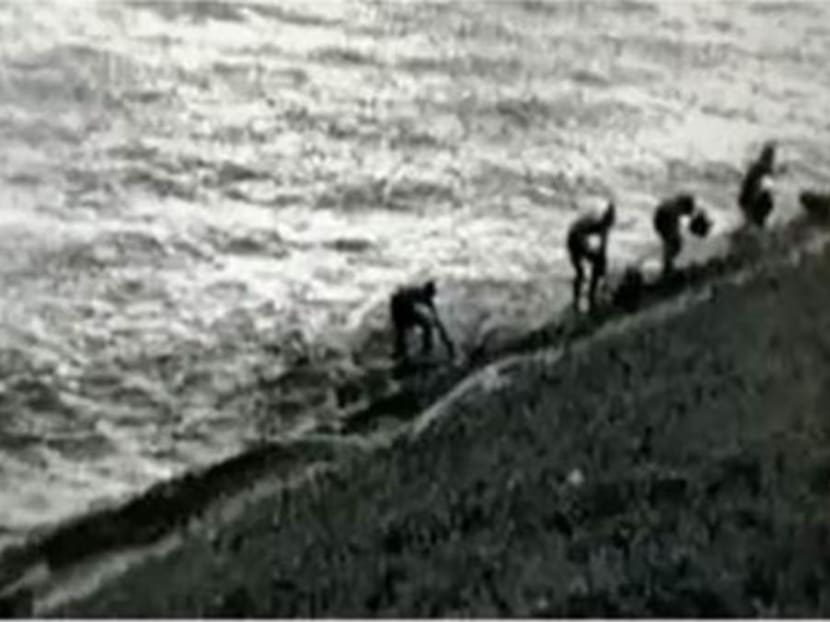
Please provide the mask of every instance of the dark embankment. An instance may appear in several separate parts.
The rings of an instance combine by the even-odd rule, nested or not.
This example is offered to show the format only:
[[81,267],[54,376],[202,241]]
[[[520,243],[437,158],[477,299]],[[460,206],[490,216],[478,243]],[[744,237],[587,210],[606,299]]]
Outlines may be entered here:
[[[471,373],[506,355],[525,353],[546,347],[577,343],[592,336],[602,326],[628,314],[610,304],[590,318],[572,316],[566,311],[537,329],[517,319],[517,311],[503,308],[502,324],[482,340],[473,329],[461,344],[471,353],[464,365],[435,364],[416,370],[396,370],[397,380],[391,381],[389,368],[359,370],[333,390],[345,404],[340,418],[327,426],[327,433],[300,440],[265,442],[230,460],[157,485],[137,497],[102,508],[32,536],[26,544],[2,552],[0,556],[0,601],[9,595],[12,603],[19,593],[27,594],[33,577],[36,583],[51,582],[53,574],[71,571],[74,566],[114,552],[149,546],[170,534],[182,530],[209,507],[233,497],[265,475],[278,482],[302,478],[309,469],[335,464],[346,452],[387,442]],[[637,306],[647,308],[682,291],[688,291],[752,264],[758,257],[758,247],[746,246],[752,240],[735,239],[728,254],[710,257],[702,264],[691,266],[672,283],[654,282],[646,286]],[[780,254],[785,248],[803,243],[805,237],[818,231],[802,223],[779,231],[765,240],[766,255]],[[343,438],[378,433],[373,442],[345,442]],[[385,345],[385,335],[365,341],[372,347]],[[386,353],[369,353],[380,358]]]
[[[783,262],[788,249],[782,244],[775,260],[737,278],[712,279],[684,304],[659,305],[570,346],[506,360],[461,387],[422,418],[414,431],[371,453],[353,453],[298,485],[253,495],[234,513],[223,512],[221,502],[208,509],[162,556],[151,556],[86,595],[58,585],[35,595],[36,614],[82,616],[263,616],[578,615],[674,616],[827,615],[830,610],[830,504],[830,420],[830,256],[827,251]],[[777,242],[764,240],[768,256]]]

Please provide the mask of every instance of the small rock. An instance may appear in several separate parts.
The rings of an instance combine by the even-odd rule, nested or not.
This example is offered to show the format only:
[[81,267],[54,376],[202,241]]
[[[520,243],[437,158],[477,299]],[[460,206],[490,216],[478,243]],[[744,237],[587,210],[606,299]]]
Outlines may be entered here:
[[570,485],[574,487],[579,487],[583,485],[585,481],[585,477],[580,469],[576,468],[571,471],[566,478],[566,482]]

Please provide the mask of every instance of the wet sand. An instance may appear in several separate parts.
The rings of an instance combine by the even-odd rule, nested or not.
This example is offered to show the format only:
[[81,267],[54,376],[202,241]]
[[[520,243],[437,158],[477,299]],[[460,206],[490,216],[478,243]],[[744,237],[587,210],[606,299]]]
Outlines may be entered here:
[[[60,535],[33,548],[17,568],[29,572],[17,594],[33,589],[35,612],[42,615],[105,616],[307,616],[738,615],[827,615],[830,604],[827,558],[828,428],[824,416],[830,403],[830,326],[826,309],[830,262],[824,229],[798,227],[760,239],[695,271],[681,292],[657,292],[638,314],[611,314],[589,327],[562,318],[529,340],[501,344],[519,353],[482,368],[414,420],[382,436],[317,436],[296,446],[272,447],[202,478],[172,486],[143,515],[131,509],[108,541],[95,529]],[[761,248],[767,259],[753,267]]]

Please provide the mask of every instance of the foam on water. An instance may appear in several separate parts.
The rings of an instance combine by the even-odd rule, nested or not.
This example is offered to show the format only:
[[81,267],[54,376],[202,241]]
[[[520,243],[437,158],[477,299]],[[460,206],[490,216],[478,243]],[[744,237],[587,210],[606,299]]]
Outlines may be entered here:
[[[306,406],[322,417],[330,406],[325,390],[346,340],[395,284],[429,272],[441,279],[525,280],[547,275],[567,288],[562,236],[575,207],[612,195],[620,203],[622,223],[610,251],[623,262],[651,250],[650,210],[658,196],[683,188],[699,193],[721,227],[735,220],[734,199],[741,167],[767,137],[778,138],[790,170],[778,189],[787,200],[799,184],[830,184],[826,103],[830,89],[828,11],[824,3],[652,2],[379,2],[375,0],[248,2],[109,2],[56,0],[0,3],[0,281],[4,294],[0,319],[0,535],[51,522],[187,469],[227,456],[262,434],[280,434],[307,427]],[[324,364],[310,371],[295,372],[294,362],[309,357]],[[293,384],[265,390],[287,373]]]

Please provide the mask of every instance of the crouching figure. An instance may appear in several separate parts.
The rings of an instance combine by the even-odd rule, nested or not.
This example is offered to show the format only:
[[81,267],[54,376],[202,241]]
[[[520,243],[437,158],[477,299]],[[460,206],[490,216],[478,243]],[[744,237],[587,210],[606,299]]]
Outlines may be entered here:
[[434,300],[437,290],[435,282],[431,280],[421,285],[402,287],[397,289],[390,298],[390,313],[394,332],[395,350],[395,356],[397,360],[407,361],[409,357],[407,350],[407,337],[411,330],[417,328],[421,330],[422,344],[421,352],[425,355],[432,351],[433,341],[433,330],[437,330],[451,358],[454,357],[455,349],[435,307]]
[[698,237],[706,237],[711,229],[711,222],[705,211],[697,207],[693,195],[684,193],[661,201],[654,210],[653,225],[662,242],[663,260],[663,276],[667,277],[674,272],[676,259],[683,247],[682,220],[688,219],[689,232]]

